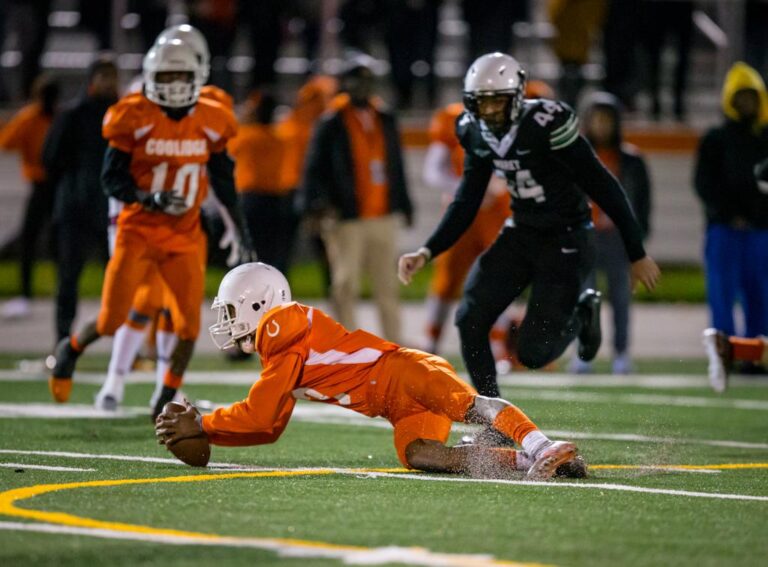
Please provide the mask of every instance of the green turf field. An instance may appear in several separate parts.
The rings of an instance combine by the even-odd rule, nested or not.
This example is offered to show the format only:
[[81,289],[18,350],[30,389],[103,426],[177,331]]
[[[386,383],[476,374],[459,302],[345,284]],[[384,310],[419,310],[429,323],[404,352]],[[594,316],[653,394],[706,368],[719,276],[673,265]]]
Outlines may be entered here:
[[[22,374],[5,369],[0,384],[0,565],[156,564],[161,565],[337,565],[347,563],[449,565],[534,564],[569,565],[760,565],[768,554],[768,388],[763,381],[742,379],[723,397],[708,392],[703,374],[674,376],[660,380],[652,374],[626,378],[594,377],[575,382],[563,375],[516,375],[504,385],[503,395],[519,404],[543,429],[574,440],[593,467],[590,479],[539,484],[491,481],[400,472],[387,424],[322,404],[300,403],[286,432],[276,445],[250,448],[214,448],[210,469],[195,470],[168,460],[171,455],[154,441],[146,407],[150,383],[129,384],[123,417],[109,419],[76,417],[53,418],[66,409],[74,416],[90,415],[96,375],[83,374],[69,405],[53,407],[43,381],[17,380]],[[193,373],[184,389],[190,398],[226,403],[243,397],[248,390],[246,364],[221,374]],[[34,466],[86,470],[45,470]]]

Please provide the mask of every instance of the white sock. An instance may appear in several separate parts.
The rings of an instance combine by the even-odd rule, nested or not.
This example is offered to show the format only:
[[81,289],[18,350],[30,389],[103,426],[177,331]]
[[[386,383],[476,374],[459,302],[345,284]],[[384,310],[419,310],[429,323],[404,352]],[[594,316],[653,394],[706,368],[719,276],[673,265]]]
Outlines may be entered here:
[[526,453],[522,451],[517,451],[516,458],[516,464],[515,468],[519,471],[528,471],[533,464],[534,460],[531,456]]
[[534,430],[526,435],[521,442],[523,449],[530,457],[535,459],[536,455],[544,448],[548,446],[551,442],[549,438],[538,430]]
[[122,402],[125,375],[129,373],[136,356],[144,340],[145,332],[124,324],[115,332],[111,356],[106,380],[98,396],[110,395],[116,398],[118,402]]
[[174,333],[158,330],[156,334],[156,349],[157,353],[156,374],[156,385],[155,390],[152,396],[152,400],[156,400],[159,396],[163,386],[165,374],[170,365],[170,358],[175,348],[178,341],[177,337]]

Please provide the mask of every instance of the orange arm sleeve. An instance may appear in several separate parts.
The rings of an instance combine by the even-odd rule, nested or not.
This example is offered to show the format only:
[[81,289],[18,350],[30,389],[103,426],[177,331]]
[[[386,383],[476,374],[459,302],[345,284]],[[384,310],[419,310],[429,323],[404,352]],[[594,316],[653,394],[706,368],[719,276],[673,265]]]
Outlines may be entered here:
[[266,444],[276,441],[287,425],[296,402],[292,395],[292,391],[300,378],[303,367],[303,359],[298,354],[289,353],[268,364],[262,372],[260,380],[253,385],[247,398],[226,408],[221,408],[202,418],[203,428],[212,444],[235,446]]
[[23,114],[19,113],[12,118],[0,131],[0,150],[9,151],[20,149],[23,143],[24,129],[27,121]]

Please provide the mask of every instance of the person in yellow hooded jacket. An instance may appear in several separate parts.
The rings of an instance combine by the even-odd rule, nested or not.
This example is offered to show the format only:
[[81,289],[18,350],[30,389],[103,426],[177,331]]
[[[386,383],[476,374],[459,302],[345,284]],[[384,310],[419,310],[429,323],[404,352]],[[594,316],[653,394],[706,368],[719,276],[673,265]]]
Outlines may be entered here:
[[[755,70],[744,63],[739,62],[733,65],[726,76],[722,92],[722,107],[726,118],[722,124],[709,130],[700,141],[695,172],[695,189],[703,203],[707,221],[705,251],[707,291],[712,327],[729,335],[736,334],[732,307],[738,299],[743,307],[745,326],[743,336],[752,337],[768,334],[768,279],[764,267],[768,265],[768,191],[761,190],[756,175],[759,164],[768,157],[768,94],[763,80]],[[765,371],[764,367],[752,364],[745,371]]]

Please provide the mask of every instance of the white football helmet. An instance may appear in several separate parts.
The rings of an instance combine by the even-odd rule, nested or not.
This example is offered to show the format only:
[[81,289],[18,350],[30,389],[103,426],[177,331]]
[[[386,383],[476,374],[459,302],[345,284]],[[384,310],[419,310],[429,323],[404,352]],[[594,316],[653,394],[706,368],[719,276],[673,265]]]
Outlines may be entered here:
[[[144,91],[147,98],[160,106],[175,108],[189,106],[197,102],[203,82],[202,77],[202,67],[193,49],[187,44],[179,40],[170,40],[160,45],[153,46],[144,57],[143,66]],[[191,76],[190,80],[159,83],[156,75],[163,72],[189,72]]]
[[254,352],[255,332],[264,313],[277,306],[291,301],[291,291],[287,280],[279,270],[267,264],[258,262],[243,264],[229,271],[222,280],[217,295],[210,309],[218,310],[217,322],[209,327],[211,338],[218,348],[223,350],[238,344],[243,352]]
[[210,73],[210,53],[207,41],[202,33],[196,28],[188,24],[181,24],[168,27],[162,32],[158,36],[155,41],[155,45],[160,45],[172,40],[177,39],[187,44],[193,49],[197,56],[201,66],[203,80],[203,84],[207,83]]
[[478,112],[478,98],[484,96],[508,95],[508,107],[506,112],[508,116],[510,128],[518,119],[524,102],[526,79],[526,73],[517,60],[510,56],[499,52],[482,55],[472,63],[464,79],[463,99],[466,109],[478,119],[480,119]]

